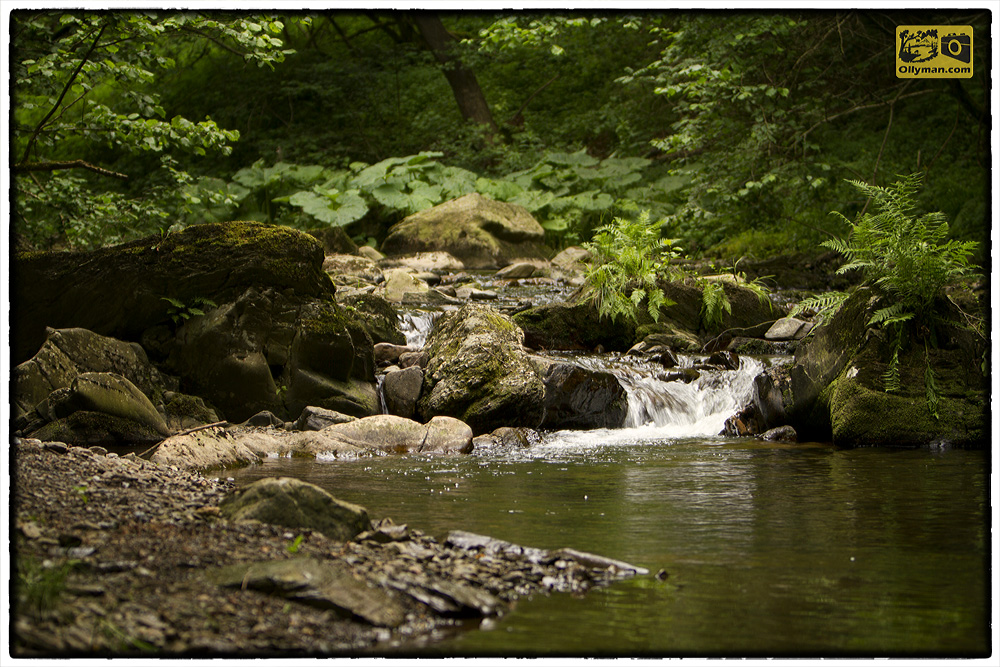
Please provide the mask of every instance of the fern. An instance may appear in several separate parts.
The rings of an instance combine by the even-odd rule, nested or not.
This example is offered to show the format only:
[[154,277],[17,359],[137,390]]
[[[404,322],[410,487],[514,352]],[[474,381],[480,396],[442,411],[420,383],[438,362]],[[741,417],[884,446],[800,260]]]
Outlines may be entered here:
[[649,211],[644,211],[635,219],[616,217],[611,224],[597,228],[593,241],[583,244],[594,259],[586,274],[586,290],[596,305],[601,316],[616,321],[619,316],[637,321],[643,301],[647,303],[647,312],[654,321],[658,321],[660,309],[674,304],[663,293],[659,285],[660,279],[671,275],[676,271],[669,266],[669,260],[680,256],[680,249],[673,246],[674,240],[662,239],[660,231],[663,221],[650,221]]
[[731,313],[731,305],[725,292],[723,284],[719,282],[709,281],[702,281],[702,287],[703,293],[702,316],[706,328],[710,329],[717,326],[721,326],[724,320],[724,313]]
[[936,385],[934,372],[929,360],[929,352],[925,344],[925,370],[924,374],[926,402],[930,413],[935,420],[939,420],[938,408],[939,400],[938,390]]
[[884,390],[888,393],[898,392],[901,388],[901,383],[899,363],[899,354],[902,348],[902,327],[897,324],[895,330],[896,334],[890,359],[887,369],[883,375]]
[[794,317],[806,311],[814,311],[821,322],[825,322],[837,312],[850,295],[848,292],[831,291],[823,294],[801,300],[791,311],[789,315]]
[[[883,380],[886,393],[899,391],[901,387],[899,357],[903,347],[904,324],[914,319],[927,327],[933,344],[934,300],[944,293],[944,288],[979,276],[969,258],[977,248],[977,243],[948,240],[949,227],[945,216],[939,212],[917,215],[916,194],[921,184],[922,174],[915,173],[885,187],[854,181],[848,181],[870,199],[875,212],[866,214],[853,223],[841,214],[835,213],[851,227],[847,238],[831,240],[821,244],[842,254],[848,261],[837,272],[860,270],[866,284],[878,289],[882,303],[867,322],[868,326],[877,326],[893,334],[891,355]],[[842,293],[831,293],[802,302],[792,311],[793,315],[807,308],[821,308],[823,312],[834,312],[847,297]],[[925,390],[928,409],[933,417],[938,418],[938,393],[925,339]]]

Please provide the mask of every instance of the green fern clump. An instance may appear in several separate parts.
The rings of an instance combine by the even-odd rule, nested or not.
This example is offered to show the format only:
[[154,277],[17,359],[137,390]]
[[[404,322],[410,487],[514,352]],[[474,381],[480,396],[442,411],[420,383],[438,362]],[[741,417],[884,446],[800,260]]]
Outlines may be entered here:
[[822,244],[845,256],[849,260],[837,273],[860,269],[864,277],[864,282],[881,290],[891,303],[875,312],[870,323],[885,326],[917,316],[923,318],[930,314],[935,299],[946,286],[975,277],[977,273],[970,259],[977,248],[978,243],[947,240],[949,226],[944,214],[937,212],[917,216],[914,195],[919,190],[922,175],[917,172],[885,188],[856,181],[848,181],[872,200],[877,213],[864,215],[854,224],[838,212],[834,213],[851,227],[848,238],[831,240]]
[[586,290],[594,301],[602,317],[609,317],[615,322],[620,315],[636,321],[643,303],[653,322],[658,321],[661,307],[673,305],[659,286],[659,280],[675,272],[669,265],[669,261],[680,256],[680,249],[673,245],[674,241],[660,238],[663,220],[652,221],[648,211],[644,211],[634,219],[616,217],[611,224],[598,228],[592,241],[583,245],[591,253],[593,260],[586,274]]
[[[828,241],[822,244],[845,256],[848,261],[837,273],[860,269],[864,284],[874,287],[880,294],[879,306],[867,322],[868,326],[876,326],[888,332],[892,351],[883,379],[885,392],[901,390],[899,359],[904,343],[904,324],[912,320],[921,323],[933,345],[933,328],[938,316],[934,309],[936,300],[943,295],[946,287],[974,279],[979,275],[971,259],[979,244],[948,239],[949,227],[945,216],[940,212],[917,215],[917,205],[914,197],[920,186],[922,175],[917,172],[885,188],[856,181],[848,181],[869,198],[876,212],[863,214],[856,223],[835,212],[850,228],[847,238]],[[842,292],[832,292],[802,301],[793,311],[793,315],[806,309],[812,309],[829,318],[849,296]],[[937,418],[938,395],[925,338],[925,385],[928,407],[932,415]]]

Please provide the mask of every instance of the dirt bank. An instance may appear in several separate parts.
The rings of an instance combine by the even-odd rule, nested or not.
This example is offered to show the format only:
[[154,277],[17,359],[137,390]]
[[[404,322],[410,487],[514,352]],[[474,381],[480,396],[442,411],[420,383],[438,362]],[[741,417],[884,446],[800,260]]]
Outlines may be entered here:
[[[231,482],[104,451],[24,439],[12,445],[12,629],[11,652],[18,657],[65,655],[236,656],[391,654],[489,617],[502,615],[521,597],[558,590],[578,592],[644,571],[580,552],[536,550],[456,531],[440,541],[417,530],[380,521],[354,542],[340,543],[316,533],[257,523],[231,523],[219,517],[219,502],[234,489]],[[317,571],[339,583],[334,590],[310,589],[307,580]],[[281,574],[251,574],[250,566],[280,566]],[[245,575],[226,583],[234,568]]]

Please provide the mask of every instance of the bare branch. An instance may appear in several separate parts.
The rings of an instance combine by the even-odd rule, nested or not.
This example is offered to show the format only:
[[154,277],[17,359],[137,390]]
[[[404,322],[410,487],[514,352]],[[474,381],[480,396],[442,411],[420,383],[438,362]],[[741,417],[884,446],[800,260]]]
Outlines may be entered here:
[[82,160],[73,160],[71,161],[54,161],[27,163],[22,162],[13,166],[14,172],[28,172],[55,171],[69,169],[84,169],[89,170],[104,176],[111,177],[123,180],[129,180],[127,175],[112,171],[89,163]]

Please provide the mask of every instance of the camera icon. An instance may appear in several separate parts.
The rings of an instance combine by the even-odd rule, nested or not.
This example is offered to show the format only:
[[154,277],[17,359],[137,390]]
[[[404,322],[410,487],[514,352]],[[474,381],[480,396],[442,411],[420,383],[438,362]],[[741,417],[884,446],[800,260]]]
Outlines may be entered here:
[[971,36],[962,34],[953,34],[940,38],[940,54],[967,63],[971,62]]

